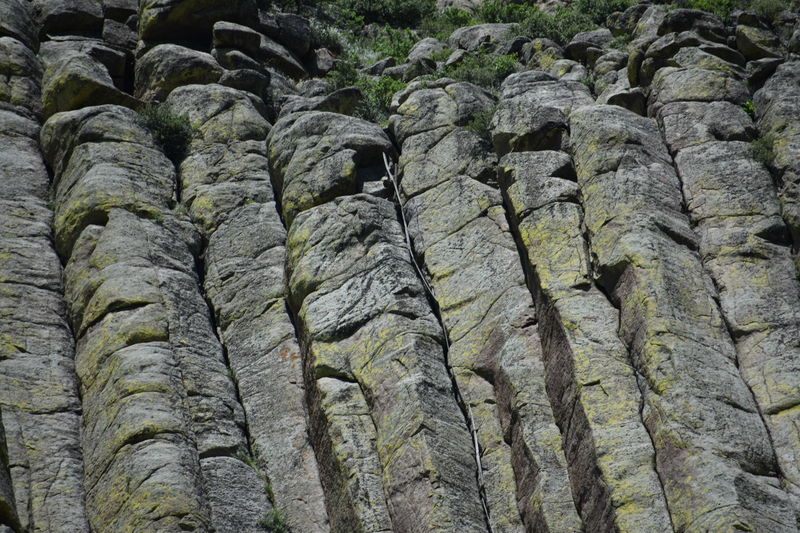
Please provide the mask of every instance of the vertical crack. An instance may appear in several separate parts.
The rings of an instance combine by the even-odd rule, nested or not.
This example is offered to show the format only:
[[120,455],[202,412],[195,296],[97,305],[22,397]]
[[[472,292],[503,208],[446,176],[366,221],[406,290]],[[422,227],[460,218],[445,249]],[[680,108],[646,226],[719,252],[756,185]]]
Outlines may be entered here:
[[493,533],[490,517],[490,512],[485,487],[478,434],[470,406],[464,399],[449,361],[449,353],[451,348],[448,330],[443,320],[439,303],[414,253],[411,238],[400,195],[397,174],[392,171],[391,164],[386,154],[383,153],[383,160],[386,171],[393,188],[395,201],[406,243],[406,247],[411,261],[422,283],[435,316],[443,332],[443,351],[445,364],[451,383],[453,394],[465,420],[472,441],[476,465],[476,477],[478,484],[478,490],[486,524],[489,533]]

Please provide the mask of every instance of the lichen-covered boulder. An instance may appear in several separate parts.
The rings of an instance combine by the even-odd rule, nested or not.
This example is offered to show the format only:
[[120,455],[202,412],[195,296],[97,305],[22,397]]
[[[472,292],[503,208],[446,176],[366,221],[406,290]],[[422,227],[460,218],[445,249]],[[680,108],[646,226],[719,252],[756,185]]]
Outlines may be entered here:
[[215,59],[209,54],[172,44],[166,44],[157,46],[150,50],[137,61],[135,74],[136,96],[145,101],[163,101],[173,89],[184,85],[200,83],[216,83],[222,75],[223,71]]

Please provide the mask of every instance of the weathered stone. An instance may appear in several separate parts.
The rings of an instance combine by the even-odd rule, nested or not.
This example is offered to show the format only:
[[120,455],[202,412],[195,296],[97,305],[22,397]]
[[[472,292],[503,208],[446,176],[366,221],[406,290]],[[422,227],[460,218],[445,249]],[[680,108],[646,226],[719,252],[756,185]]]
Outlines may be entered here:
[[286,103],[281,107],[280,116],[301,111],[320,111],[336,113],[346,115],[352,115],[364,98],[363,92],[358,87],[350,87],[335,91],[327,95],[309,98],[296,96],[287,98]]
[[[0,174],[3,178],[0,223],[0,401],[9,454],[3,458],[1,469],[9,467],[15,500],[11,500],[21,527],[14,531],[38,528],[55,532],[89,532],[84,504],[83,463],[79,440],[81,421],[81,406],[73,361],[73,340],[66,318],[67,313],[62,296],[61,265],[51,242],[52,213],[48,207],[48,174],[38,148],[38,124],[13,113],[2,111],[0,115]],[[15,523],[0,521],[14,527]]]
[[777,68],[775,73],[753,97],[760,131],[768,139],[772,139],[772,148],[775,157],[772,163],[779,173],[781,186],[779,193],[783,216],[792,233],[796,248],[800,238],[800,121],[797,117],[800,113],[800,60],[785,63]]
[[674,153],[680,150],[712,141],[752,141],[756,136],[756,130],[750,118],[743,108],[729,102],[676,102],[665,105],[659,110],[657,118],[663,132],[667,146]]
[[72,52],[61,57],[47,68],[44,74],[42,96],[44,117],[49,117],[56,113],[74,110],[91,105],[113,104],[131,107],[139,107],[139,101],[116,88],[108,71],[100,62],[78,52]]
[[21,42],[11,37],[0,37],[0,90],[0,107],[7,108],[32,118],[41,115],[41,97],[40,86],[42,75],[42,69],[38,60],[31,50]]
[[290,13],[269,13],[263,10],[259,10],[258,17],[258,29],[284,46],[299,57],[305,56],[311,49],[313,33],[309,20],[303,17]]
[[396,66],[397,63],[395,58],[391,56],[376,62],[364,68],[364,72],[371,75],[378,76],[382,75],[387,68]]
[[183,85],[195,84],[216,83],[221,77],[223,72],[221,67],[211,55],[177,45],[163,44],[152,48],[136,62],[135,83],[136,88],[135,95],[146,102],[163,101],[172,90]]
[[5,432],[2,422],[2,413],[0,410],[0,525],[7,526],[13,530],[21,530],[22,526],[20,525],[17,513],[12,481],[8,468],[9,464],[9,459],[7,446]]
[[110,18],[105,18],[102,33],[102,37],[105,42],[114,47],[132,52],[135,50],[138,42],[138,36],[136,32],[123,22],[119,22]]
[[493,96],[481,88],[469,83],[454,83],[450,80],[440,80],[439,87],[422,90],[416,85],[410,85],[402,95],[404,99],[396,105],[397,115],[390,117],[390,126],[398,142],[403,143],[408,136],[425,131],[431,131],[440,127],[453,125],[464,126],[479,112],[485,111],[493,106],[494,102]]
[[509,76],[502,84],[502,98],[491,121],[492,139],[496,152],[502,155],[512,151],[559,149],[566,142],[568,131],[566,118],[573,108],[595,102],[588,89],[583,83],[574,81],[556,81],[544,72],[528,71]]
[[[442,345],[442,331],[429,306],[420,280],[411,265],[393,203],[368,195],[342,196],[301,213],[290,227],[287,245],[290,276],[290,299],[300,318],[306,347],[307,378],[326,395],[324,388],[332,379],[356,384],[368,400],[376,434],[375,452],[347,439],[332,438],[334,447],[357,446],[348,455],[374,456],[376,452],[382,469],[383,490],[368,500],[372,506],[381,505],[384,493],[394,530],[441,529],[470,532],[486,530],[475,477],[475,462],[465,421],[453,396]],[[332,523],[332,530],[374,531],[379,529],[365,527],[371,513],[359,499],[351,497],[348,506],[360,521],[346,524]],[[370,473],[364,466],[357,477],[349,476],[355,482]],[[335,316],[331,309],[347,309],[347,313]],[[346,487],[353,483],[340,477],[337,481]]]
[[[563,447],[570,470],[574,500],[588,530],[607,530],[632,531],[669,529],[669,518],[658,476],[651,466],[655,453],[639,413],[640,396],[625,346],[616,335],[617,311],[592,284],[588,250],[581,230],[583,214],[578,202],[579,194],[570,157],[564,152],[540,151],[508,154],[500,160],[501,181],[512,224],[524,251],[523,260],[532,274],[530,282],[536,300],[543,346],[543,360],[549,398],[563,435]],[[539,91],[540,98],[530,111],[564,103],[559,91]],[[618,415],[612,422],[602,414],[612,407]],[[618,448],[618,442],[626,442],[624,450]]]
[[34,14],[41,36],[59,34],[92,33],[99,35],[102,30],[103,20],[103,8],[100,0],[32,0]]
[[736,28],[736,45],[738,49],[748,60],[752,60],[770,57],[780,57],[780,41],[774,33],[766,29],[751,26],[739,25]]
[[245,23],[257,20],[256,4],[250,0],[233,0],[222,3],[212,0],[142,0],[139,4],[139,34],[144,41],[160,42],[193,41],[199,40],[210,41],[212,28],[215,22],[222,20]]
[[21,42],[28,48],[35,52],[37,51],[39,42],[35,23],[32,16],[31,4],[25,0],[8,0],[0,4],[0,37],[10,37]]
[[[52,141],[57,130],[73,132],[69,161],[56,181],[56,238],[68,262],[65,271],[66,294],[77,339],[75,362],[82,389],[84,424],[82,439],[87,479],[87,511],[94,531],[140,530],[156,526],[163,531],[187,530],[255,531],[268,506],[261,479],[236,454],[247,450],[243,412],[227,370],[219,340],[215,337],[194,269],[198,239],[187,223],[168,209],[175,189],[174,166],[157,150],[131,110],[107,106],[94,112],[81,111],[55,117],[41,138]],[[58,145],[47,147],[50,155],[66,149]]]
[[338,196],[358,192],[364,180],[378,179],[383,170],[382,154],[392,155],[395,151],[391,143],[379,126],[348,116],[325,112],[304,112],[286,115],[276,123],[268,139],[270,154],[270,169],[280,189],[283,216],[289,226],[297,214],[309,208],[329,201]]
[[[493,171],[494,158],[488,153],[488,145],[474,134],[451,125],[410,135],[403,144],[400,163],[402,172],[401,190],[406,199],[404,207],[414,250],[429,277],[450,342],[449,357],[459,389],[470,408],[482,454],[483,477],[492,530],[509,532],[538,526],[568,531],[580,529],[580,522],[571,500],[568,479],[552,414],[545,408],[535,415],[527,410],[512,391],[523,390],[532,403],[546,406],[538,337],[531,323],[534,314],[512,237],[506,224],[500,192],[485,183]],[[433,122],[446,123],[446,117],[428,116]],[[522,377],[522,369],[530,370],[533,375]],[[503,435],[514,435],[510,443]]]
[[667,11],[659,25],[657,31],[658,35],[687,31],[692,31],[707,39],[718,42],[725,43],[727,34],[725,27],[721,19],[714,14],[692,9],[676,9],[678,10]]
[[509,35],[518,29],[518,24],[493,23],[465,27],[455,30],[448,39],[448,44],[450,48],[457,49],[464,49],[468,51],[475,51],[486,45],[492,45],[509,37]]
[[651,110],[655,104],[667,104],[672,102],[687,101],[707,102],[720,101],[728,101],[742,106],[749,98],[749,94],[745,85],[735,76],[723,70],[710,70],[702,68],[680,68],[667,67],[659,70],[654,77],[650,97]]
[[696,253],[698,240],[681,210],[682,198],[680,184],[654,122],[612,106],[593,106],[575,110],[569,118],[578,177],[585,209],[585,222],[602,285],[611,293],[620,310],[620,337],[629,344],[634,367],[641,375],[640,384],[644,397],[643,418],[656,447],[656,466],[660,475],[675,529],[688,527],[715,530],[746,527],[766,531],[794,530],[794,510],[787,494],[776,484],[776,458],[764,423],[736,364],[736,349],[718,308],[713,287]]
[[435,54],[446,49],[446,46],[437,39],[433,38],[425,38],[416,43],[409,52],[407,58],[408,62],[412,62],[417,59],[423,58],[433,60]]
[[124,22],[128,20],[130,16],[137,14],[138,8],[138,4],[137,0],[103,0],[103,11],[107,21],[109,19],[120,22]]
[[238,385],[256,460],[266,474],[276,507],[285,513],[291,527],[312,533],[328,531],[324,500],[314,455],[307,436],[302,369],[297,342],[284,302],[287,290],[283,266],[285,261],[285,232],[276,209],[268,168],[264,138],[270,128],[243,93],[222,87],[197,85],[176,89],[167,100],[175,111],[187,116],[199,132],[181,166],[182,202],[208,240],[204,285],[219,325],[221,338]]
[[128,58],[125,53],[109,46],[104,41],[97,39],[78,39],[66,38],[62,40],[52,40],[42,43],[39,53],[39,57],[45,67],[56,65],[72,54],[85,55],[99,63],[106,69],[113,80],[120,85],[127,71]]

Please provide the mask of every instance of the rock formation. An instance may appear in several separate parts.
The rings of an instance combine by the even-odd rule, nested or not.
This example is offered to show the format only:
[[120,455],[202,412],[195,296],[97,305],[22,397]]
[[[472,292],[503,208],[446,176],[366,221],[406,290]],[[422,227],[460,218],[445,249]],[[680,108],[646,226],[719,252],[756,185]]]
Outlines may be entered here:
[[[734,10],[724,19],[710,12],[646,3],[613,13],[600,26],[559,41],[514,20],[472,24],[440,36],[420,36],[405,58],[387,57],[358,71],[376,86],[399,87],[388,98],[329,83],[345,62],[344,51],[325,49],[317,21],[251,0],[0,0],[0,532],[421,533],[796,531],[800,530],[800,16],[790,4],[772,19],[757,10]],[[514,68],[483,88],[457,67],[485,57]],[[480,12],[480,0],[430,2]],[[382,105],[389,116],[383,124],[370,119],[366,106]]]

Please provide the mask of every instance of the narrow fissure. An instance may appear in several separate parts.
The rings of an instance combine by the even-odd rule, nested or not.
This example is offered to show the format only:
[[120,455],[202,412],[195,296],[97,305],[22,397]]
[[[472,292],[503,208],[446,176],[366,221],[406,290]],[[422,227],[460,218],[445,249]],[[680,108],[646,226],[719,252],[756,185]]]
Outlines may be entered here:
[[479,496],[482,506],[487,529],[489,533],[494,533],[491,524],[491,516],[483,476],[483,471],[478,434],[469,404],[463,398],[449,359],[450,346],[449,333],[443,319],[438,301],[415,255],[401,199],[397,174],[392,171],[392,166],[388,157],[384,154],[384,164],[389,179],[393,185],[395,205],[405,238],[407,250],[411,261],[424,287],[429,302],[443,333],[443,346],[444,362],[450,379],[454,398],[462,413],[473,444],[476,466],[476,477],[478,484]]
[[[777,459],[777,454],[772,434],[764,414],[752,388],[742,374],[739,361],[738,352],[738,342],[727,317],[720,304],[720,290],[716,279],[710,273],[701,257],[697,257],[703,267],[703,270],[711,281],[714,288],[714,301],[723,323],[727,334],[736,349],[736,354],[733,361],[742,382],[749,392],[751,398],[761,421],[765,429],[771,449]],[[681,198],[681,208],[683,213],[691,223],[692,219],[686,200],[683,181],[676,165],[673,154],[670,153],[671,163],[676,175],[678,181]],[[774,465],[776,476],[780,482],[781,486],[785,487],[787,483],[779,463],[776,458]]]

